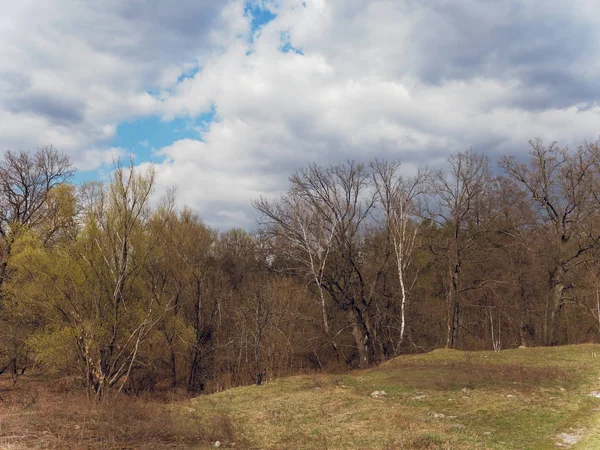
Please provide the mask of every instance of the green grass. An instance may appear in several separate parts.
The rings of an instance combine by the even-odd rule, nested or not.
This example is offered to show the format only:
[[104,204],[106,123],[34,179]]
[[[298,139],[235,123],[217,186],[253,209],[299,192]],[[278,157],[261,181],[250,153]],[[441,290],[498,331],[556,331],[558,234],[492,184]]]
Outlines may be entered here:
[[[225,448],[235,442],[235,448],[294,449],[543,449],[556,448],[557,434],[578,432],[581,437],[574,449],[600,449],[600,400],[586,395],[591,391],[600,390],[600,345],[581,345],[563,347],[518,349],[499,352],[468,352],[439,350],[423,355],[398,357],[377,368],[344,375],[319,375],[299,376],[276,380],[266,385],[243,387],[195,399],[179,409],[179,415],[188,416],[216,430],[219,420],[227,424],[221,440]],[[374,390],[383,390],[388,394],[379,400],[369,397]]]

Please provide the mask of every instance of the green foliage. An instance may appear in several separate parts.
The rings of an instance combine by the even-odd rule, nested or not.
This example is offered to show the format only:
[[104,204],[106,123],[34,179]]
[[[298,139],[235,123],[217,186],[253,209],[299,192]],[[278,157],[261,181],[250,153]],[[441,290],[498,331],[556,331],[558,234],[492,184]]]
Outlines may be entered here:
[[42,364],[49,374],[67,375],[73,368],[77,369],[77,361],[78,357],[75,344],[77,338],[75,329],[69,326],[66,326],[62,328],[54,330],[49,327],[45,327],[29,337],[27,340],[29,347],[34,354],[37,362]]

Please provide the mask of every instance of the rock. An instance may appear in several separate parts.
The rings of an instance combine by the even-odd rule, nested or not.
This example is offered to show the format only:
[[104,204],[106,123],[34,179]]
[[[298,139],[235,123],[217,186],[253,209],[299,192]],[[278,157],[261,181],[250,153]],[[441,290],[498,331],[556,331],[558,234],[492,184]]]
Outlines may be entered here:
[[511,394],[508,394],[507,393],[506,398],[516,398],[515,396]]
[[588,394],[587,395],[592,397],[599,398],[600,398],[600,392],[594,391]]
[[578,443],[582,438],[584,433],[584,429],[571,429],[568,433],[566,432],[555,435],[558,440],[555,444],[556,446],[564,448],[568,448]]
[[370,395],[371,398],[379,399],[384,397],[388,394],[384,391],[379,391],[377,390],[373,392]]
[[433,418],[440,419],[454,419],[458,416],[451,416],[441,413],[431,412],[427,414]]
[[463,424],[452,424],[451,427],[451,429],[458,430],[462,430],[466,429],[466,426]]
[[221,447],[221,442],[219,441],[215,441],[214,446],[214,447],[218,448]]

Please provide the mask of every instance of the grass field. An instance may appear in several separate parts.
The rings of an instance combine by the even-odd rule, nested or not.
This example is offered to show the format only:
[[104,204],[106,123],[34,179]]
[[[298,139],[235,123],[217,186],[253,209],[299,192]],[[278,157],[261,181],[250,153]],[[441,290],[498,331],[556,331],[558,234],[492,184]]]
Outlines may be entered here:
[[[580,345],[563,347],[518,349],[499,352],[470,352],[439,350],[423,355],[399,357],[377,368],[343,375],[303,375],[273,381],[265,385],[243,387],[189,400],[175,402],[125,398],[107,405],[94,405],[70,395],[61,395],[45,389],[38,399],[27,401],[36,380],[24,380],[21,387],[0,390],[6,406],[0,405],[0,448],[213,448],[217,440],[222,448],[269,449],[594,449],[600,448],[600,399],[590,394],[600,390],[600,345]],[[21,402],[6,400],[8,395],[16,395],[14,389],[19,389]]]

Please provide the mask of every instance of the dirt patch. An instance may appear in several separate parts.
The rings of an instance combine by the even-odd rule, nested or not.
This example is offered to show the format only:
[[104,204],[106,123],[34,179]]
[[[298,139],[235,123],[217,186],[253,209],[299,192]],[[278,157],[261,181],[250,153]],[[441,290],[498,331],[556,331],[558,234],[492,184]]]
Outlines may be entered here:
[[388,371],[389,375],[386,380],[416,389],[431,389],[450,390],[466,388],[471,389],[495,387],[507,387],[523,389],[532,389],[544,386],[554,386],[557,382],[568,383],[572,376],[564,370],[549,367],[528,367],[521,365],[501,365],[466,362],[450,362],[441,364],[417,363],[403,364],[395,367],[392,371]]

